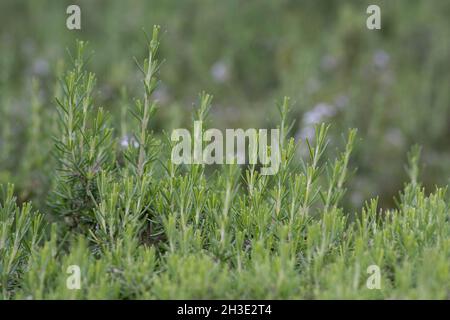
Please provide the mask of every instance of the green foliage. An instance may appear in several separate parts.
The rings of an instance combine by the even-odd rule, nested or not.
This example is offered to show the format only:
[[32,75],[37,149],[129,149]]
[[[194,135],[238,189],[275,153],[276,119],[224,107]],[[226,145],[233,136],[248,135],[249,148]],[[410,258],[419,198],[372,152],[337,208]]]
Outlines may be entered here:
[[[242,10],[243,18],[230,19],[230,14],[218,14],[205,4],[187,6],[207,21],[224,20],[227,33],[215,29],[215,39],[196,39],[190,50],[181,50],[173,34],[168,33],[169,48],[159,45],[160,28],[154,26],[143,63],[135,63],[142,74],[140,86],[127,83],[129,90],[123,89],[122,81],[130,81],[119,60],[88,64],[86,42],[79,40],[66,72],[59,66],[53,73],[60,79],[58,88],[45,89],[56,98],[56,108],[50,109],[38,93],[43,83],[35,81],[26,127],[19,129],[11,124],[17,115],[8,100],[10,94],[1,95],[0,160],[0,182],[18,182],[18,205],[10,186],[0,200],[0,254],[1,298],[44,299],[205,299],[212,298],[281,299],[362,298],[385,299],[422,298],[448,299],[450,292],[450,255],[449,200],[445,189],[437,188],[431,194],[421,183],[419,171],[420,148],[412,148],[406,172],[410,179],[390,209],[379,208],[378,199],[368,200],[362,209],[349,210],[347,187],[353,192],[360,179],[383,181],[394,171],[388,162],[393,149],[401,154],[407,146],[385,147],[381,132],[397,123],[411,141],[416,141],[417,127],[425,128],[423,141],[437,142],[445,130],[446,95],[442,89],[447,76],[437,66],[449,66],[439,58],[446,48],[433,38],[433,52],[425,54],[427,76],[418,91],[420,106],[414,95],[406,100],[417,112],[428,101],[439,116],[403,119],[411,110],[396,111],[386,117],[387,104],[401,101],[403,91],[412,83],[418,86],[416,76],[408,67],[420,59],[416,51],[398,66],[399,77],[406,81],[393,88],[383,83],[394,70],[377,71],[378,66],[365,67],[371,57],[367,48],[376,48],[380,40],[367,40],[357,26],[361,22],[355,5],[330,3],[338,12],[337,16],[323,19],[323,6],[304,3],[314,14],[304,22],[298,16],[299,6],[291,1],[247,3]],[[301,103],[294,108],[286,97],[278,105],[279,120],[267,123],[280,129],[281,162],[279,172],[271,176],[261,175],[258,165],[210,167],[203,165],[176,165],[170,161],[171,142],[159,121],[170,117],[176,124],[193,125],[180,119],[189,112],[172,103],[158,109],[158,76],[177,88],[175,94],[183,104],[190,96],[190,88],[201,83],[218,95],[220,105],[227,102],[221,89],[200,80],[205,68],[223,47],[219,34],[233,43],[224,53],[224,61],[232,66],[231,86],[246,104],[248,98],[260,95],[269,116],[276,113],[269,101],[281,92],[290,92]],[[301,125],[291,121],[305,116],[306,107],[343,92],[350,97],[347,107],[334,115],[338,125],[329,126],[318,121],[312,139],[297,139]],[[212,107],[212,95],[201,93],[193,118],[209,124],[219,121],[222,114]],[[96,67],[103,82],[121,90],[121,99],[96,96],[96,76],[87,70]],[[328,18],[336,33],[325,49],[307,32],[327,25]],[[381,269],[381,290],[366,287],[367,268],[375,264]],[[407,22],[394,23],[388,15],[386,20],[395,26],[389,31],[407,42],[414,37]],[[254,17],[268,9],[285,22],[259,28]],[[319,66],[321,54],[329,51],[337,58],[336,73],[307,66]],[[179,72],[171,66],[166,74],[160,73],[159,50],[185,67]],[[80,290],[67,288],[68,267],[74,265],[81,269]],[[287,32],[282,41],[275,41],[283,31],[302,29],[298,37],[310,46],[297,55],[298,43],[291,39],[298,35]],[[206,29],[202,22],[188,19],[190,14],[179,25],[180,30]],[[355,126],[364,139],[355,149],[357,129],[350,129],[342,145],[335,134]],[[46,238],[44,217],[31,209],[28,199],[32,199],[52,224]],[[13,89],[7,70],[2,73],[1,91],[9,94]],[[325,83],[328,89],[307,90],[315,80]],[[214,4],[231,13],[237,2]],[[349,176],[356,165],[361,171],[354,184]],[[428,30],[437,30],[446,23],[437,18]],[[121,49],[102,46],[114,58]],[[143,97],[129,102],[128,94],[137,94],[139,87]],[[251,21],[255,32],[242,32]],[[26,142],[22,146],[14,139],[16,133]],[[245,43],[255,43],[256,49],[245,50]],[[419,7],[413,6],[409,13],[415,18]],[[387,170],[371,171],[371,164]],[[160,12],[170,11],[168,1],[163,7]],[[394,14],[403,10],[391,4]],[[5,53],[2,64],[11,65]],[[308,92],[298,95],[298,85]],[[122,7],[116,2],[113,6],[118,13]],[[118,23],[111,14],[111,26]]]
[[[435,185],[448,184],[450,147],[447,142],[450,98],[449,91],[449,33],[449,2],[376,0],[382,11],[382,30],[371,32],[365,26],[366,10],[371,1],[348,1],[330,0],[324,3],[311,0],[299,1],[286,0],[222,1],[187,0],[181,4],[176,0],[135,1],[132,8],[121,0],[111,0],[106,7],[84,0],[77,2],[82,11],[82,31],[74,31],[65,29],[66,3],[46,0],[40,5],[30,0],[5,0],[0,6],[0,15],[5,26],[0,32],[2,55],[0,59],[0,183],[14,182],[20,202],[32,200],[39,209],[45,208],[45,196],[50,186],[48,177],[55,163],[48,156],[52,143],[51,136],[62,137],[55,129],[54,96],[63,100],[61,89],[53,86],[62,75],[64,50],[78,38],[89,41],[96,53],[90,66],[101,81],[101,86],[94,93],[95,105],[105,107],[115,128],[121,128],[121,136],[131,137],[137,127],[123,112],[123,105],[134,105],[122,97],[140,96],[142,87],[130,57],[147,55],[139,30],[150,22],[161,25],[162,44],[159,48],[166,61],[160,73],[161,85],[152,93],[162,107],[148,123],[157,132],[189,125],[192,104],[200,88],[212,94],[216,105],[209,118],[219,127],[273,127],[278,123],[273,102],[277,97],[291,96],[294,106],[290,117],[297,121],[291,130],[293,136],[302,138],[306,125],[311,133],[314,127],[308,124],[308,116],[319,106],[328,106],[328,113],[319,122],[334,122],[329,132],[331,151],[341,147],[340,135],[349,128],[358,128],[358,136],[364,141],[355,151],[352,161],[358,169],[358,175],[347,184],[350,196],[343,199],[343,205],[349,210],[358,210],[366,199],[379,195],[380,206],[394,208],[393,200],[406,177],[402,168],[406,154],[413,144],[420,144],[424,149],[422,183],[429,193]],[[30,84],[32,78],[37,78],[39,85],[41,136],[29,135],[33,96]],[[45,165],[27,175],[22,168],[22,162],[40,163],[42,158]],[[40,139],[36,145],[31,138]]]
[[92,73],[88,73],[84,70],[85,62],[83,58],[85,47],[85,43],[77,41],[77,54],[73,62],[74,68],[61,79],[64,96],[62,101],[57,98],[60,129],[62,137],[56,141],[55,145],[57,158],[60,164],[57,179],[54,184],[54,194],[49,203],[52,208],[66,218],[71,226],[76,227],[90,226],[93,220],[90,211],[97,198],[96,180],[102,170],[107,170],[113,161],[111,149],[111,131],[107,126],[107,116],[100,107],[95,115],[90,115],[92,108],[92,92],[95,81],[95,77]]
[[0,198],[0,298],[7,299],[13,296],[14,290],[20,283],[22,276],[27,269],[27,261],[31,255],[35,254],[38,249],[37,247],[43,236],[43,231],[44,225],[43,216],[37,212],[33,212],[30,203],[24,204],[21,208],[16,205],[16,200],[13,194],[13,186],[9,185],[7,188],[2,188],[2,198]]

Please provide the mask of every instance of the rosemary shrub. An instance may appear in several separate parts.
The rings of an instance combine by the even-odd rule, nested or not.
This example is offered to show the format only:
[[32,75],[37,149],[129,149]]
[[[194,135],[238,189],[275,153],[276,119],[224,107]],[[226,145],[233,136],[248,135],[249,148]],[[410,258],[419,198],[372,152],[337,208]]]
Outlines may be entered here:
[[[298,144],[290,135],[289,99],[285,98],[279,106],[281,163],[277,175],[261,175],[257,165],[240,166],[235,164],[209,168],[202,164],[176,165],[170,161],[170,151],[173,145],[167,133],[153,133],[149,124],[158,107],[152,96],[158,83],[157,76],[160,65],[157,58],[159,28],[155,27],[149,41],[147,58],[137,66],[142,73],[143,98],[135,100],[127,118],[122,112],[122,132],[116,130],[108,113],[94,104],[95,75],[87,71],[86,43],[78,41],[72,61],[73,67],[62,76],[57,101],[58,126],[55,130],[53,153],[56,165],[49,169],[52,177],[46,217],[32,209],[31,203],[16,204],[12,186],[7,186],[0,200],[0,298],[61,299],[161,299],[246,298],[251,299],[280,298],[448,298],[450,293],[450,237],[448,201],[445,189],[438,188],[431,194],[425,194],[418,179],[419,149],[414,149],[409,156],[408,172],[411,180],[399,194],[396,209],[386,210],[378,208],[377,199],[372,199],[357,213],[347,212],[341,205],[349,175],[356,130],[349,130],[343,150],[333,159],[324,156],[329,147],[328,126],[323,124],[316,127],[314,140]],[[213,97],[203,92],[193,120],[207,123]],[[67,286],[67,268],[74,265],[81,269],[80,288],[74,291]],[[374,265],[380,268],[380,289],[367,287],[368,268]],[[32,135],[39,133],[39,119],[31,127]],[[27,171],[46,161],[41,159],[39,163],[26,164]],[[37,101],[33,117],[39,118],[39,106]],[[306,157],[299,157],[299,147],[306,151]],[[123,136],[123,128],[134,128]]]

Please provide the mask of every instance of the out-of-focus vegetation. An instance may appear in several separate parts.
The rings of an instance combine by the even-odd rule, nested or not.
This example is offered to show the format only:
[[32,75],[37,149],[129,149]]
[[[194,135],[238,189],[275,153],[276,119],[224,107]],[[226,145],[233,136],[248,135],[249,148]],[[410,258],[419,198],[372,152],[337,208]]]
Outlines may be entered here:
[[[142,56],[145,38],[140,30],[148,30],[152,24],[160,24],[163,29],[161,54],[165,59],[160,75],[161,83],[155,95],[162,106],[152,128],[169,130],[189,123],[192,105],[201,89],[214,94],[215,106],[212,121],[216,127],[274,127],[276,116],[275,101],[284,95],[290,96],[294,104],[296,138],[311,137],[313,122],[332,122],[333,145],[341,144],[340,134],[348,127],[358,128],[361,142],[357,144],[353,165],[358,170],[352,181],[347,204],[357,207],[368,197],[379,195],[384,206],[392,206],[391,200],[405,181],[403,165],[406,152],[414,142],[424,147],[424,184],[429,187],[446,183],[449,171],[450,145],[448,138],[450,131],[450,49],[450,4],[446,1],[375,1],[382,9],[382,30],[370,31],[365,27],[366,9],[370,1],[201,1],[77,1],[82,11],[82,31],[69,31],[65,26],[67,1],[3,1],[0,5],[1,18],[0,39],[0,115],[0,182],[15,182],[21,200],[33,199],[40,202],[48,187],[48,173],[41,168],[52,166],[49,157],[50,136],[54,126],[54,99],[59,93],[55,86],[57,72],[62,69],[67,47],[73,47],[75,37],[89,42],[94,54],[90,62],[90,69],[97,73],[101,85],[95,93],[96,104],[110,110],[119,124],[123,105],[138,94],[139,80],[132,56]],[[114,134],[126,134],[127,127],[122,125],[122,131]]]
[[[0,298],[337,298],[449,298],[449,198],[445,190],[449,171],[450,92],[449,27],[450,5],[445,1],[375,1],[382,7],[382,31],[366,29],[367,1],[164,1],[78,1],[82,11],[82,31],[66,30],[66,1],[2,1],[0,8],[0,183],[0,276]],[[179,127],[192,128],[192,115],[216,128],[282,128],[282,160],[279,173],[262,177],[255,166],[177,166],[170,161],[170,141],[164,133]],[[83,270],[81,290],[68,290],[66,268],[75,264]],[[369,290],[366,285],[367,267],[374,264],[381,268],[381,290]],[[407,152],[414,143],[422,146],[421,160],[418,146],[413,148],[405,171]],[[204,90],[215,95],[208,119],[210,95],[197,93]],[[158,28],[150,29],[153,24],[161,25],[158,48]],[[282,96],[291,96],[277,106]],[[150,63],[141,61],[150,54]]]
[[[449,26],[450,4],[446,1],[375,1],[382,7],[382,30],[370,31],[365,26],[367,1],[197,1],[167,1],[77,1],[82,11],[82,31],[70,31],[65,26],[67,1],[3,1],[0,5],[0,80],[0,183],[15,182],[21,200],[41,201],[48,188],[48,172],[41,169],[52,166],[48,151],[52,143],[50,137],[55,125],[54,116],[57,74],[63,67],[66,47],[72,47],[76,38],[87,40],[95,53],[90,62],[90,69],[97,73],[101,85],[95,93],[96,104],[110,110],[119,124],[123,105],[138,94],[139,82],[132,56],[142,56],[145,38],[140,30],[147,30],[151,24],[160,24],[163,29],[161,55],[166,58],[160,73],[161,83],[155,95],[162,106],[152,127],[169,130],[189,123],[192,105],[201,89],[214,94],[215,106],[212,121],[216,127],[272,127],[275,123],[275,101],[284,95],[290,96],[294,104],[296,138],[311,137],[313,123],[324,121],[332,123],[333,146],[341,144],[340,134],[348,127],[358,128],[361,141],[357,146],[353,164],[358,170],[351,184],[347,204],[356,207],[369,197],[379,195],[384,206],[392,206],[392,199],[405,180],[403,165],[406,152],[413,143],[420,143],[424,149],[424,184],[428,187],[447,182],[450,154],[450,92]],[[120,134],[125,135],[128,128],[122,125]]]
[[[134,117],[133,138],[114,137],[108,114],[102,109],[96,110],[92,97],[96,76],[85,69],[85,42],[78,42],[72,69],[67,70],[61,78],[62,96],[58,98],[58,136],[53,147],[57,160],[46,216],[56,219],[51,227],[28,203],[18,207],[12,185],[3,190],[0,205],[0,299],[52,299],[235,298],[309,298],[425,298],[446,299],[450,289],[448,200],[444,188],[426,196],[418,179],[420,148],[412,148],[407,169],[409,183],[401,193],[396,210],[379,210],[377,200],[371,200],[354,218],[343,209],[341,203],[348,177],[348,166],[357,130],[349,130],[345,150],[334,158],[326,157],[328,128],[325,124],[315,127],[315,138],[308,142],[309,158],[299,162],[295,138],[289,138],[289,98],[280,103],[281,155],[280,169],[275,175],[265,176],[259,173],[257,166],[223,166],[209,173],[203,165],[176,165],[168,158],[171,140],[158,138],[147,130],[157,103],[150,98],[156,89],[158,34],[159,28],[155,27],[148,48],[150,53],[142,65],[144,98],[136,101],[130,112]],[[210,107],[211,96],[203,92],[194,120],[206,121]],[[73,266],[80,269],[78,290],[68,285]],[[378,280],[365,279],[376,267]]]

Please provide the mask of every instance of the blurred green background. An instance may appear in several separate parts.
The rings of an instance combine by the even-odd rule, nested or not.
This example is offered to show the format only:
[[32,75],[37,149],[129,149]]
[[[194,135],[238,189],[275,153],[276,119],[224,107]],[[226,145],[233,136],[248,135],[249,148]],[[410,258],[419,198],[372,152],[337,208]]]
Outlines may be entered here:
[[[0,5],[0,183],[11,182],[16,184],[20,200],[33,200],[39,207],[44,205],[54,161],[50,155],[56,124],[54,97],[60,94],[57,81],[69,61],[66,49],[72,49],[75,39],[89,40],[93,55],[88,66],[98,77],[96,104],[109,110],[117,124],[116,135],[127,135],[126,107],[133,103],[133,98],[142,96],[141,77],[132,57],[142,61],[146,51],[146,39],[142,30],[150,31],[153,24],[161,24],[162,32],[160,57],[164,59],[160,74],[161,83],[154,96],[160,101],[160,110],[152,126],[156,132],[181,127],[190,127],[192,110],[199,93],[204,90],[214,95],[210,125],[219,128],[274,128],[278,122],[276,103],[285,95],[291,97],[294,125],[292,135],[298,139],[311,137],[314,123],[325,121],[332,125],[330,151],[334,153],[342,144],[342,134],[350,127],[358,128],[358,143],[350,166],[357,169],[351,180],[346,200],[349,208],[357,208],[368,198],[379,195],[382,206],[394,206],[393,198],[407,179],[404,168],[407,150],[415,143],[423,146],[422,181],[427,189],[448,183],[450,168],[450,2],[446,0],[343,1],[285,0],[238,0],[84,1],[41,1],[1,0]],[[74,3],[81,7],[81,31],[66,29],[66,7]],[[378,4],[381,8],[382,29],[371,31],[366,28],[368,4]]]

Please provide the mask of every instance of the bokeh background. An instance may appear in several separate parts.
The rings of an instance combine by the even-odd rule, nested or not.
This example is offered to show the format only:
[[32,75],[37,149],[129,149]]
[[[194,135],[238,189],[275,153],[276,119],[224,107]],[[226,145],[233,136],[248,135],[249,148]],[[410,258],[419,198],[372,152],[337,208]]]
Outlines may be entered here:
[[[358,140],[350,166],[356,170],[350,180],[345,205],[350,208],[358,208],[370,197],[379,196],[383,207],[394,207],[394,198],[407,179],[404,168],[407,152],[414,143],[423,147],[421,179],[427,190],[448,183],[450,168],[450,3],[446,0],[396,0],[392,1],[336,0],[321,1],[307,0],[235,0],[69,1],[1,0],[0,5],[0,183],[14,182],[20,201],[31,200],[39,207],[44,207],[54,161],[50,152],[56,127],[56,105],[53,98],[59,95],[58,77],[69,63],[67,48],[72,49],[76,39],[87,40],[93,53],[88,68],[97,74],[96,104],[109,110],[116,125],[116,135],[127,135],[127,107],[133,103],[133,98],[142,96],[141,76],[132,58],[142,61],[146,52],[146,38],[142,30],[149,32],[154,24],[161,24],[162,32],[160,56],[164,61],[160,73],[161,82],[154,96],[160,101],[160,109],[152,125],[155,132],[181,127],[190,127],[192,111],[200,92],[204,90],[214,95],[211,124],[215,128],[274,128],[278,122],[276,103],[286,96],[291,97],[293,126],[292,136],[299,140],[312,137],[314,123],[325,122],[331,123],[330,153],[342,146],[342,135],[351,127],[358,128]],[[378,4],[381,8],[382,30],[372,31],[366,28],[366,9],[369,4]],[[81,6],[81,31],[71,31],[66,28],[66,7],[72,3]]]

